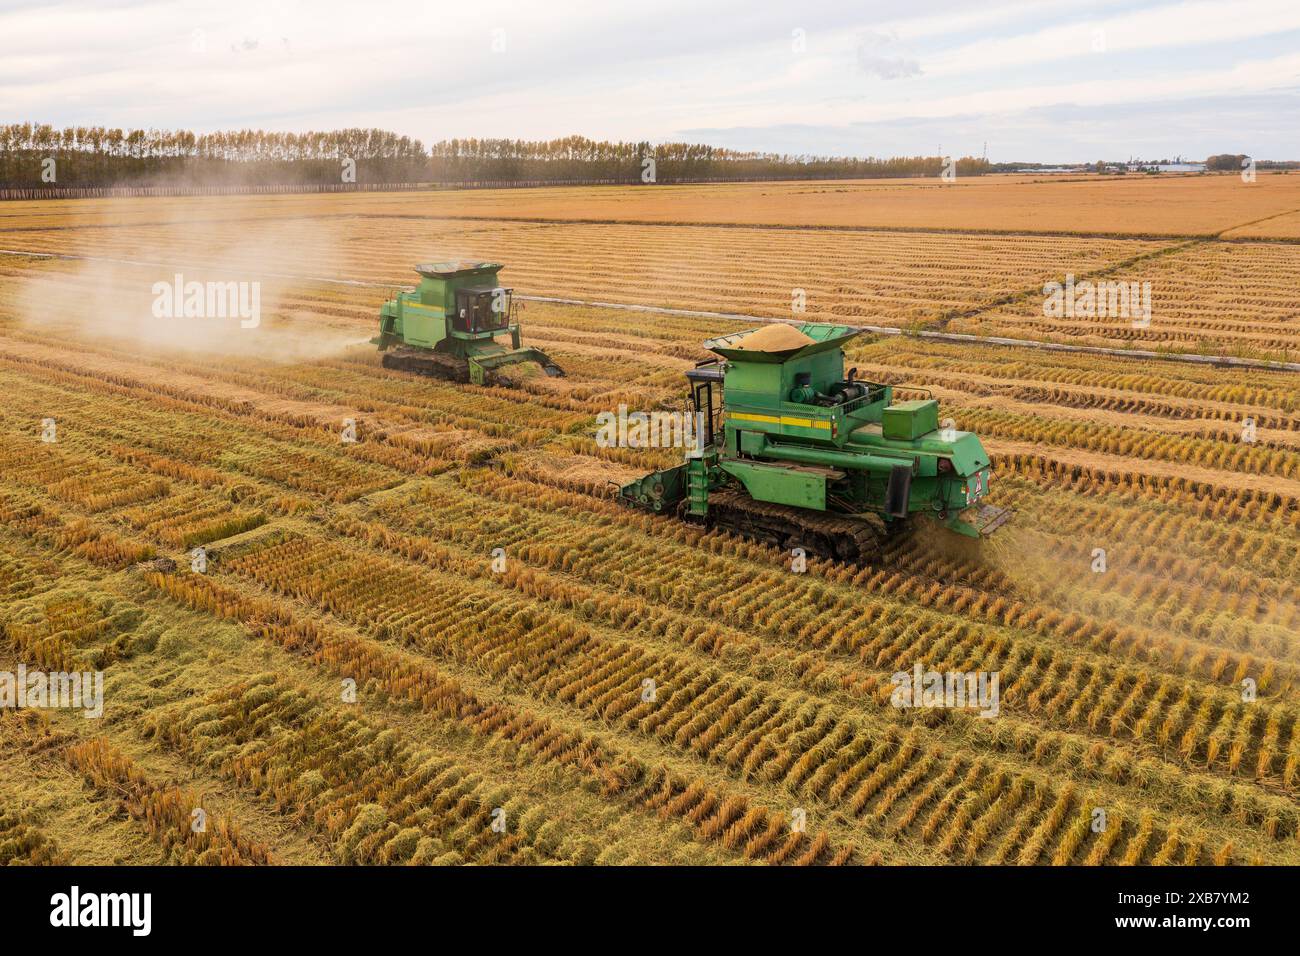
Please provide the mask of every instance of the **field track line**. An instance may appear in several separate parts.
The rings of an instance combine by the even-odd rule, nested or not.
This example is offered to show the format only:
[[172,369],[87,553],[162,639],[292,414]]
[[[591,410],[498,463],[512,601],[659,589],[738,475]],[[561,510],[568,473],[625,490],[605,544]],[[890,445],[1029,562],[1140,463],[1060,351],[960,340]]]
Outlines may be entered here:
[[[1300,372],[1300,363],[1282,362],[1226,356],[1160,352],[1148,350],[1124,349],[1046,342],[1008,337],[988,336],[920,330],[914,331],[893,327],[856,324],[855,328],[876,334],[904,336],[963,344],[988,344],[1139,359],[1167,360],[1209,365],[1241,367],[1269,370]],[[547,303],[681,316],[712,318],[767,324],[774,323],[798,325],[798,321],[740,314],[616,303],[521,294],[516,298]]]
[[[89,256],[57,253],[46,253],[18,250],[0,249],[0,255],[53,260],[97,262],[111,264],[166,269],[182,268],[173,264],[150,261],[134,260],[110,257]],[[388,288],[392,289],[404,285],[404,283],[387,282],[372,282],[295,274],[248,270],[252,274],[273,278],[297,280],[360,287]],[[197,268],[205,268],[201,264]]]
[[[1056,343],[1007,337],[902,329],[896,327],[864,325],[853,326],[873,334],[906,336],[952,343],[994,345],[1145,360],[1175,361],[1194,364],[1295,372],[1300,372],[1300,363],[1241,358],[1232,356],[1158,352],[1150,350],[1124,349]],[[760,324],[801,324],[794,320],[722,312],[608,302],[560,297],[519,294],[517,299],[553,304],[688,317],[709,318]],[[55,253],[40,253],[0,248],[0,255],[56,260],[100,262],[114,264],[171,269],[177,267],[166,263]],[[403,283],[378,282],[273,272],[253,272],[268,277],[367,288],[395,289]]]
[[1254,237],[1228,237],[1227,233],[1246,228],[1274,219],[1282,218],[1296,213],[1300,213],[1300,209],[1287,210],[1266,216],[1222,230],[1214,237],[1221,241],[1237,241],[1241,238],[1256,238]]
[[[879,224],[875,225],[623,219],[454,214],[354,212],[260,216],[255,222],[309,222],[340,219],[396,221],[496,223],[553,226],[623,226],[643,228],[712,229],[879,234],[901,234],[1035,239],[1050,238],[1120,241],[1162,241],[1195,240],[1227,244],[1300,244],[1300,236],[1228,236],[1227,233],[1299,211],[1288,210],[1221,230],[1193,233],[1164,232],[1126,233],[1080,230],[1048,230],[898,225]],[[0,233],[49,232],[178,226],[178,220],[145,220],[117,223],[46,224],[17,226],[6,225],[0,218]],[[230,215],[184,220],[187,225],[248,222],[244,217]]]
[[[778,231],[852,233],[883,233],[957,235],[996,238],[1056,238],[1131,241],[1197,240],[1217,240],[1222,233],[1112,233],[1091,231],[1004,229],[991,228],[893,225],[819,224],[635,219],[627,218],[587,218],[499,215],[445,215],[410,213],[328,213],[324,215],[298,218],[323,219],[336,218],[431,221],[494,222],[537,225],[580,226],[585,225]],[[1251,241],[1299,241],[1286,238],[1276,239],[1251,237]],[[1225,243],[1239,240],[1223,239]]]

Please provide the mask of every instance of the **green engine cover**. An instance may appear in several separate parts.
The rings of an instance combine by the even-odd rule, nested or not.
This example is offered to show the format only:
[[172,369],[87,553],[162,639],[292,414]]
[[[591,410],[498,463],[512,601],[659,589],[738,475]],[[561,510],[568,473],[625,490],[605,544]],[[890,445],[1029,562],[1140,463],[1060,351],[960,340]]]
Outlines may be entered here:
[[939,424],[937,400],[929,399],[898,402],[886,408],[883,413],[882,429],[885,439],[903,441],[913,441],[928,433],[938,430]]
[[730,460],[721,465],[723,470],[740,480],[750,495],[757,500],[818,510],[824,510],[826,506],[826,470],[813,467],[802,467],[782,462],[766,463]]

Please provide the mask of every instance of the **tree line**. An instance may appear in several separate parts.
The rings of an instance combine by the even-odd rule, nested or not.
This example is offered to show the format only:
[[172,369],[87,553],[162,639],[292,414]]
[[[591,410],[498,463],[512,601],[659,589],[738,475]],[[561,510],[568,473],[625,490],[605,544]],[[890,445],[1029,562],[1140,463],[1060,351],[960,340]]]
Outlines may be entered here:
[[1206,168],[1210,171],[1240,171],[1250,158],[1244,154],[1215,154],[1206,158]]
[[[702,144],[596,141],[578,135],[541,141],[505,139],[450,139],[433,144],[430,151],[430,167],[436,182],[468,182],[485,180],[647,182],[777,179],[838,179],[940,175],[945,164],[942,157],[867,158],[797,155],[734,150]],[[987,161],[963,157],[955,166],[957,174],[975,175],[987,171]]]
[[[598,141],[579,136],[547,140],[456,138],[437,142],[427,149],[420,140],[373,128],[291,133],[256,130],[236,130],[199,134],[186,130],[128,129],[88,126],[57,128],[47,124],[0,124],[0,187],[222,186],[231,185],[321,185],[343,183],[639,183],[779,179],[837,179],[941,175],[946,161],[941,157],[845,157],[796,155],[734,150],[701,144]],[[992,168],[984,159],[962,158],[955,163],[957,175],[980,175]]]
[[351,129],[289,133],[260,130],[238,130],[199,134],[186,130],[128,129],[87,126],[56,128],[46,124],[0,124],[0,185],[19,187],[48,185],[81,186],[285,185],[340,182],[344,159],[354,162],[357,182],[414,182],[427,170],[427,153],[421,141],[380,129]]

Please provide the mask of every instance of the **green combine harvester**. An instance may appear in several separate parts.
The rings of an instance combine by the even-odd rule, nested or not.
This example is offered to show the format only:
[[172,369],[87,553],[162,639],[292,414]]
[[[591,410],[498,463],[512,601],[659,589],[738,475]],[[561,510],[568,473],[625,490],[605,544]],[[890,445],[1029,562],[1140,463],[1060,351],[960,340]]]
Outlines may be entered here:
[[[504,366],[536,361],[549,376],[564,376],[564,372],[539,349],[521,347],[520,327],[516,321],[511,289],[499,285],[497,276],[503,266],[497,263],[450,261],[418,265],[415,270],[422,278],[417,288],[400,292],[380,308],[379,335],[370,341],[385,353],[381,364],[389,368],[479,385],[509,385],[511,381],[498,371]],[[510,348],[496,341],[498,336],[510,335]]]
[[721,357],[687,371],[698,437],[683,464],[645,476],[618,489],[621,502],[727,530],[786,549],[800,547],[812,555],[853,562],[871,561],[886,537],[905,528],[910,517],[921,514],[973,539],[988,535],[1010,519],[1012,512],[980,503],[989,492],[990,460],[977,435],[941,427],[935,399],[894,402],[892,386],[857,380],[853,368],[846,375],[843,345],[863,331],[843,325],[807,323],[765,338],[777,346],[760,350],[751,345],[756,329],[706,341],[703,346]]

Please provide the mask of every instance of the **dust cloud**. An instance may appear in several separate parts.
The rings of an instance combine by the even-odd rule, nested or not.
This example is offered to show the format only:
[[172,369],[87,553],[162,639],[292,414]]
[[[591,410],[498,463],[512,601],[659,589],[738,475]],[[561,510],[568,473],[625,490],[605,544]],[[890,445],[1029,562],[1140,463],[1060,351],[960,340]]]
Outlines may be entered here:
[[[343,355],[351,348],[364,346],[374,333],[371,316],[365,324],[356,315],[330,315],[313,307],[320,285],[274,275],[287,248],[301,261],[325,264],[338,261],[333,233],[316,222],[250,221],[239,241],[193,241],[203,233],[204,223],[172,225],[168,229],[185,228],[183,250],[173,258],[157,249],[136,250],[117,243],[97,247],[79,259],[54,259],[39,274],[24,281],[16,301],[19,324],[25,331],[38,331],[47,340],[91,341],[144,354],[184,353],[188,358],[238,359],[279,364],[318,361]],[[375,288],[375,310],[385,292]],[[328,265],[311,272],[328,276]]]

